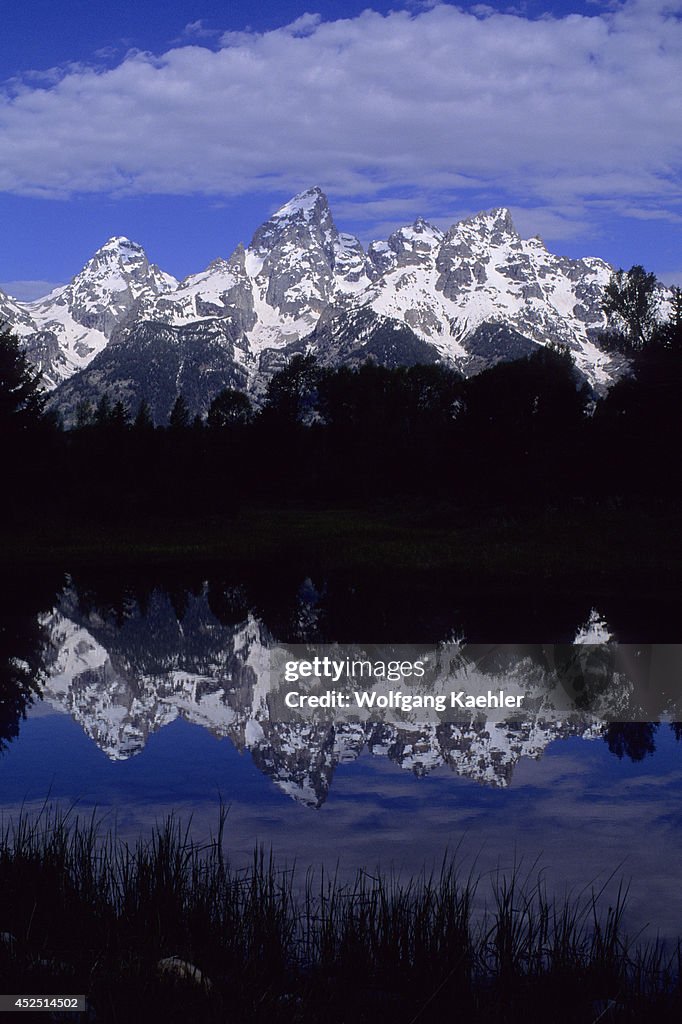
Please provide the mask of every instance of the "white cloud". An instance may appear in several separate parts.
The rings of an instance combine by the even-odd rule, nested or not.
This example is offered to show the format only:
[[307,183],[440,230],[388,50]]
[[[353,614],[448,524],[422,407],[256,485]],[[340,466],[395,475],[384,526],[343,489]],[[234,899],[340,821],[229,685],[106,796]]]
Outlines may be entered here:
[[286,26],[281,31],[297,36],[305,36],[313,33],[321,23],[322,19],[320,14],[314,13],[305,13]]
[[205,38],[215,35],[217,30],[209,29],[205,26],[203,19],[198,19],[187,24],[183,31],[183,36],[190,38]]
[[45,296],[54,289],[60,286],[61,282],[55,282],[40,280],[14,280],[16,281],[0,282],[0,291],[13,298],[23,301],[30,301]]
[[543,239],[548,238],[555,240],[573,240],[590,231],[590,220],[586,210],[583,206],[577,204],[572,207],[559,207],[552,208],[543,206],[526,209],[513,205],[511,210],[515,226],[523,237],[538,235]]
[[[615,10],[534,20],[480,6],[474,14],[442,3],[383,15],[367,10],[355,18],[326,22],[310,13],[275,31],[230,33],[221,37],[220,49],[181,44],[160,56],[131,51],[115,68],[96,68],[75,64],[39,79],[14,80],[0,102],[0,190],[23,195],[68,196],[75,193],[237,195],[255,191],[290,193],[316,182],[344,201],[347,216],[359,215],[361,202],[387,200],[382,220],[397,194],[431,196],[443,211],[467,203],[466,194],[482,190],[516,206],[524,219],[574,235],[591,204],[622,204],[638,216],[677,219],[680,214],[679,178],[682,167],[682,106],[679,101],[682,55],[681,3],[658,0],[630,0]],[[201,42],[203,23],[187,26]]]

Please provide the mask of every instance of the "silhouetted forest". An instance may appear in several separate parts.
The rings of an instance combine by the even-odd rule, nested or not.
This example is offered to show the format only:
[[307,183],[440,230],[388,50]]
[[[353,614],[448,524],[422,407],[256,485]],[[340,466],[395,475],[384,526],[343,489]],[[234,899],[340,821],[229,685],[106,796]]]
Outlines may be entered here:
[[[680,498],[676,453],[682,439],[682,304],[677,294],[673,318],[645,334],[640,311],[630,334],[611,330],[602,342],[627,354],[630,369],[602,396],[593,393],[565,348],[541,347],[528,358],[499,364],[469,379],[442,365],[322,369],[312,356],[296,355],[270,382],[259,410],[242,391],[224,390],[214,399],[206,419],[191,419],[183,395],[178,396],[167,424],[154,425],[146,405],[131,410],[103,395],[96,408],[80,406],[75,428],[63,431],[56,418],[45,413],[39,382],[9,331],[0,331],[0,426],[3,435],[2,472],[9,497],[3,504],[4,517],[21,519],[34,507],[53,517],[78,515],[104,521],[158,513],[186,517],[224,512],[254,501],[274,505],[295,502],[341,507],[402,498],[453,503],[457,506],[543,506],[599,500]],[[634,267],[624,279],[638,285]]]
[[53,422],[41,422],[5,435],[4,474],[10,500],[3,509],[10,517],[36,505],[53,517],[76,512],[103,521],[148,512],[187,516],[227,510],[249,500],[319,502],[342,507],[392,497],[438,498],[465,505],[483,502],[498,505],[564,503],[583,498],[678,497],[680,491],[675,454],[682,440],[682,354],[661,348],[638,357],[635,375],[616,384],[603,399],[595,399],[578,379],[569,354],[541,348],[529,358],[499,365],[468,380],[438,365],[391,369],[370,365],[354,370],[320,371],[311,357],[297,357],[271,381],[264,408],[255,414],[243,393],[224,393],[217,399],[228,411],[213,410],[207,421],[189,421],[178,398],[167,427],[154,427],[144,407],[134,414],[104,397],[96,410],[86,410],[77,428],[64,432]]

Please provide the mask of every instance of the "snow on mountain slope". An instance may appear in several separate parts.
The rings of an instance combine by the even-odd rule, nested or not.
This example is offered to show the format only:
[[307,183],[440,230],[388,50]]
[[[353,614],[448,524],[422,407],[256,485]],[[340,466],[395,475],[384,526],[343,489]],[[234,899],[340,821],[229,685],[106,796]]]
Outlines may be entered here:
[[[337,231],[325,194],[315,186],[292,198],[257,229],[248,247],[239,245],[229,258],[217,258],[204,270],[179,282],[150,263],[141,246],[124,238],[111,238],[70,283],[38,301],[23,304],[0,295],[0,312],[16,329],[52,387],[93,363],[122,331],[126,336],[127,379],[137,331],[148,333],[150,322],[181,332],[191,359],[192,335],[202,338],[209,323],[226,338],[217,358],[233,360],[235,373],[257,392],[294,344],[316,351],[321,344],[326,363],[361,360],[363,344],[374,359],[386,350],[391,360],[440,359],[470,374],[503,358],[513,358],[521,349],[519,335],[528,344],[566,343],[585,376],[597,387],[606,387],[618,372],[618,361],[598,347],[595,337],[605,324],[601,302],[612,268],[597,257],[575,260],[552,255],[538,238],[521,239],[506,208],[470,216],[444,232],[420,219],[364,249],[356,237]],[[117,373],[115,353],[104,375],[94,376],[85,389],[89,397],[104,380],[108,386]],[[357,324],[362,324],[364,343],[349,339]],[[514,340],[506,355],[504,337]],[[206,371],[216,379],[215,366]]]
[[16,333],[21,334],[25,334],[35,330],[35,324],[26,310],[23,304],[4,292],[0,290],[0,324],[4,323],[8,323],[12,324]]
[[335,225],[325,196],[319,188],[312,188],[290,200],[256,231],[246,253],[246,267],[251,281],[257,323],[248,338],[255,353],[266,347],[277,347],[307,335],[313,330],[320,316],[339,295],[360,291],[369,284],[366,257],[359,242],[353,236],[340,234]]
[[515,229],[508,210],[499,209],[467,219],[452,227],[445,236],[421,220],[397,232],[388,240],[388,247],[370,251],[382,273],[363,298],[377,313],[407,323],[419,337],[434,344],[443,357],[456,362],[467,359],[466,339],[483,323],[504,323],[539,344],[559,342],[570,346],[578,365],[593,383],[605,383],[609,376],[610,357],[598,349],[591,338],[605,325],[601,304],[603,289],[610,277],[611,267],[600,259],[571,260],[551,255],[539,239],[522,240]]
[[[39,335],[53,338],[59,355],[42,367],[47,383],[54,385],[86,366],[106,345],[114,330],[136,314],[136,303],[150,295],[173,291],[177,286],[177,280],[150,264],[142,247],[126,238],[114,237],[102,246],[68,285],[58,288],[45,297],[22,305]],[[22,329],[21,334],[25,337],[29,332]]]
[[173,293],[147,298],[139,306],[138,319],[158,320],[176,327],[215,317],[229,321],[235,331],[246,334],[253,364],[263,348],[278,348],[309,334],[315,326],[321,314],[337,296],[361,291],[368,285],[367,258],[357,238],[337,232],[326,198],[319,188],[312,188],[289,201],[256,231],[248,248],[240,244],[228,259],[216,259],[203,272],[189,276],[179,284]]

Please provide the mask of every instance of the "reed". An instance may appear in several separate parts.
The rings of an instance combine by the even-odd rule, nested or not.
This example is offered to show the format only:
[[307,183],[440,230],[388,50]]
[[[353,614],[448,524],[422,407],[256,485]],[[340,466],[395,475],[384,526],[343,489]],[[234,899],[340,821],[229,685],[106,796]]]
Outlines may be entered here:
[[19,815],[0,829],[0,979],[6,991],[86,992],[96,1022],[131,1020],[263,1022],[365,1022],[391,1018],[392,1024],[414,1024],[431,1018],[487,1022],[542,1021],[570,1022],[680,1020],[680,947],[671,951],[661,943],[629,940],[622,925],[628,890],[622,883],[609,903],[605,886],[556,899],[550,895],[537,864],[484,878],[463,871],[455,856],[445,858],[439,870],[405,879],[393,873],[361,871],[350,885],[336,876],[310,870],[301,880],[294,869],[280,868],[272,854],[258,848],[248,869],[235,869],[224,855],[226,812],[221,810],[217,835],[200,845],[174,816],[155,827],[150,838],[130,846],[96,820],[45,806],[38,816]]

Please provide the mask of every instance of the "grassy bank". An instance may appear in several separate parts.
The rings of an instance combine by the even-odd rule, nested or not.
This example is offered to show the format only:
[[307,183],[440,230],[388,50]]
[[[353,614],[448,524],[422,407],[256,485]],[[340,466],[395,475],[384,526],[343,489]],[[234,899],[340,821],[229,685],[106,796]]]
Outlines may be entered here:
[[[679,956],[656,945],[635,945],[622,933],[624,894],[605,907],[598,893],[555,901],[547,895],[540,880],[498,876],[485,880],[459,874],[456,863],[447,860],[438,875],[407,880],[360,873],[354,886],[309,876],[303,885],[260,851],[247,871],[234,871],[223,856],[222,823],[214,840],[200,847],[172,820],[157,829],[151,840],[132,849],[93,825],[46,812],[38,821],[7,824],[0,842],[0,979],[5,991],[87,993],[93,1021],[137,1021],[326,1022],[390,1020],[396,1024],[447,1018],[474,1022],[548,1021],[563,1022],[678,1020],[682,1006],[679,988]],[[488,910],[484,917],[473,913],[474,897],[485,885]]]
[[111,518],[105,521],[87,516],[52,521],[50,516],[5,527],[1,534],[0,559],[3,563],[50,565],[201,564],[295,566],[322,571],[395,569],[457,572],[478,577],[506,577],[579,576],[589,567],[591,577],[655,577],[657,586],[678,582],[682,568],[682,535],[679,509],[659,504],[623,508],[607,504],[556,509],[468,509],[415,502],[402,504],[339,508],[288,505],[280,508],[257,506],[203,518],[199,510],[144,519]]

